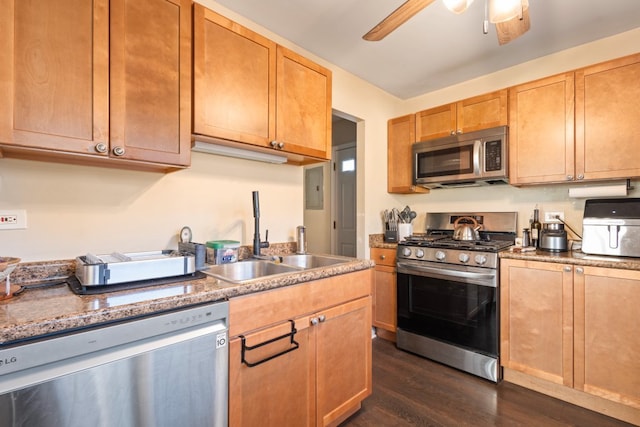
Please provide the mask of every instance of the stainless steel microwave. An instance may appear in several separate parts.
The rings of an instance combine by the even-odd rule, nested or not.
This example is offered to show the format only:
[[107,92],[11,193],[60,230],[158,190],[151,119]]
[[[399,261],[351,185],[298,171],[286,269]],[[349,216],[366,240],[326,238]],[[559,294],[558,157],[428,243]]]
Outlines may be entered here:
[[508,126],[502,126],[483,130],[465,133],[413,144],[412,148],[413,170],[413,184],[429,188],[443,188],[499,184],[508,183]]

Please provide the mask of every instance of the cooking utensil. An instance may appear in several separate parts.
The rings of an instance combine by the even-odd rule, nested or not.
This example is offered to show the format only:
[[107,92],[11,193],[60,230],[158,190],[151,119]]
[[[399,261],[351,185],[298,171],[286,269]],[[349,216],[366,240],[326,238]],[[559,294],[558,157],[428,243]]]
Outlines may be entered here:
[[[479,231],[478,231],[481,227],[474,218],[466,216],[455,219],[454,226],[453,240],[460,240],[465,241],[480,240]],[[467,222],[462,222],[463,219]]]

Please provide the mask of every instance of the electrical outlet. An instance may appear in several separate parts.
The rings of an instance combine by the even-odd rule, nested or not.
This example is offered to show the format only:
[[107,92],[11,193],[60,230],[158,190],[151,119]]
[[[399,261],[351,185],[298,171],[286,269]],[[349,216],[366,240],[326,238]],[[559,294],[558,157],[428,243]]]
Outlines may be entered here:
[[0,230],[19,229],[27,229],[27,221],[26,210],[0,210]]
[[544,222],[559,222],[557,218],[559,217],[562,220],[564,220],[564,212],[562,211],[548,211],[550,212],[545,212],[544,218]]

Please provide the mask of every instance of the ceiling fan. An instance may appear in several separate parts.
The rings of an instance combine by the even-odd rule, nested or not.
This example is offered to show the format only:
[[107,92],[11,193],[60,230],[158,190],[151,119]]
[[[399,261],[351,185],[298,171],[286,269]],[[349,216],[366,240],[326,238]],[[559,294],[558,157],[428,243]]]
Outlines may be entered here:
[[[488,32],[488,22],[495,23],[499,44],[503,45],[515,39],[530,29],[529,6],[528,0],[485,0],[485,7],[484,34]],[[436,0],[407,0],[362,37],[369,41],[377,41],[381,40],[412,17]],[[447,8],[455,13],[463,13],[474,0],[443,0]]]

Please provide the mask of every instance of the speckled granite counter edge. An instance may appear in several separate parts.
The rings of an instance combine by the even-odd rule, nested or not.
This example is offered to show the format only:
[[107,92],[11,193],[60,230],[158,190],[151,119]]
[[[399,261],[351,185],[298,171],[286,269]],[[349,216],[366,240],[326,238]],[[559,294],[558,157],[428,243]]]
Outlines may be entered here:
[[640,270],[640,258],[630,258],[606,256],[589,255],[578,251],[554,253],[537,250],[536,251],[520,253],[507,251],[500,252],[499,257],[505,259],[514,259],[534,261],[558,263],[586,266],[635,270]]
[[[16,295],[11,299],[0,302],[0,345],[30,338],[77,329],[183,307],[228,299],[239,296],[349,273],[375,267],[374,261],[368,260],[356,259],[348,262],[327,267],[317,268],[258,279],[242,284],[233,284],[210,277],[173,284],[151,287],[155,290],[167,289],[172,287],[185,289],[183,294],[167,297],[151,298],[132,303],[110,306],[108,302],[109,297],[118,296],[133,296],[151,288],[145,288],[95,295],[76,295],[65,285],[30,289],[27,285],[24,294]],[[66,261],[48,263],[38,263],[50,273],[64,271],[74,264]]]
[[369,247],[372,248],[397,249],[397,243],[389,243],[384,241],[384,234],[369,234]]

